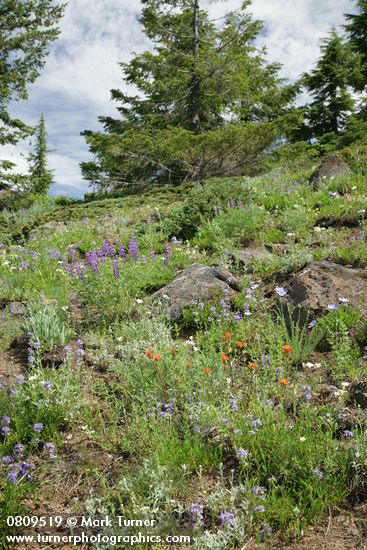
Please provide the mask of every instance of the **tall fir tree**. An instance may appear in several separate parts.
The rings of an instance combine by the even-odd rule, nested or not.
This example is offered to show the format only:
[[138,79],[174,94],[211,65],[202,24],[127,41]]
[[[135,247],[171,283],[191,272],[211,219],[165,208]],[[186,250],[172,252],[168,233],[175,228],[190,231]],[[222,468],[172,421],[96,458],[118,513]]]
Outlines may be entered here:
[[[32,129],[22,121],[11,116],[8,107],[11,100],[28,99],[28,85],[35,81],[44,65],[48,50],[49,44],[57,38],[59,34],[58,22],[62,16],[64,8],[63,4],[56,4],[51,0],[2,0],[0,4],[0,146],[6,144],[16,144],[21,139],[32,133]],[[13,178],[7,172],[13,165],[10,161],[0,162],[0,187],[5,188],[12,184]]]
[[53,172],[47,168],[47,153],[51,151],[47,146],[47,136],[44,115],[42,114],[38,125],[36,129],[36,140],[34,150],[28,157],[29,167],[30,190],[35,193],[40,194],[47,195],[49,187],[53,182]]
[[360,90],[367,88],[367,0],[357,0],[356,7],[357,5],[357,13],[351,14],[346,14],[345,16],[348,22],[345,26],[349,38],[349,42],[354,52],[361,57],[361,63],[363,78],[355,83],[355,87]]
[[[284,114],[295,93],[294,87],[284,85],[278,74],[280,66],[266,62],[265,51],[256,49],[254,41],[262,27],[262,22],[253,20],[247,9],[250,3],[245,0],[238,11],[228,13],[219,24],[210,20],[208,13],[200,7],[199,0],[143,0],[143,8],[140,21],[144,32],[152,42],[154,48],[136,56],[128,63],[120,63],[125,83],[134,86],[138,93],[132,96],[118,89],[111,90],[112,99],[118,102],[119,118],[99,117],[106,133],[84,131],[86,140],[95,156],[95,162],[82,163],[83,175],[97,187],[115,186],[144,179],[153,180],[170,178],[176,181],[198,177],[223,169],[225,163],[234,164],[246,161],[245,141],[251,159],[274,139],[272,122]],[[249,137],[250,128],[253,136],[252,144]],[[204,153],[198,157],[199,148]],[[225,150],[224,141],[229,144]],[[230,155],[237,150],[237,156]]]
[[359,94],[359,99],[355,114],[350,121],[346,133],[346,145],[354,141],[366,142],[367,138],[367,0],[357,0],[357,13],[351,14],[346,14],[346,18],[348,22],[345,26],[347,33],[350,45],[354,53],[360,58],[361,70],[361,78],[357,79],[353,84],[355,92]]
[[318,140],[326,135],[333,139],[344,131],[350,117],[354,112],[356,103],[352,88],[354,82],[360,81],[361,77],[360,66],[360,58],[355,55],[350,45],[344,42],[333,27],[327,38],[323,39],[321,47],[321,55],[312,71],[303,75],[302,82],[304,89],[311,95],[311,101],[304,107],[305,119],[303,125],[298,133],[298,137],[309,140],[314,139]]

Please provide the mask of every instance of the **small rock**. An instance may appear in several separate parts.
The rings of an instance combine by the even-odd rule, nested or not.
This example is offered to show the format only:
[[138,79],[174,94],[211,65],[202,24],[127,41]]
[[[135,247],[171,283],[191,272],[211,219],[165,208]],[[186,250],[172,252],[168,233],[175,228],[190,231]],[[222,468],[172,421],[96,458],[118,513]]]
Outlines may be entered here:
[[16,316],[21,316],[25,314],[26,308],[26,303],[22,302],[10,302],[9,305],[9,311],[11,315]]
[[359,405],[363,409],[367,409],[367,378],[363,377],[365,378],[360,378],[355,380],[351,385],[349,391],[349,401],[354,404]]

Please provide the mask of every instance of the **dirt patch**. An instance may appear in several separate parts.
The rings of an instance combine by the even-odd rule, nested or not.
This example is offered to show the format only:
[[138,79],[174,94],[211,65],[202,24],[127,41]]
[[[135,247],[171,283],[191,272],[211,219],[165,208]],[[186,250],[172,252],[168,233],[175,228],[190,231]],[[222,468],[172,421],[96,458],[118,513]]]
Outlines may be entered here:
[[16,376],[24,373],[24,362],[20,361],[16,350],[11,349],[4,351],[0,351],[0,382],[5,384],[14,383]]

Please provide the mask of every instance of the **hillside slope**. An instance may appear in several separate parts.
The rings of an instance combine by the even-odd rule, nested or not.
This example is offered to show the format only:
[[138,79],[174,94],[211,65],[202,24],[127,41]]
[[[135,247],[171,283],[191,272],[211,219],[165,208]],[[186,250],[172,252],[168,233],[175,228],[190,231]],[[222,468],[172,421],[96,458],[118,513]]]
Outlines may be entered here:
[[[203,185],[157,190],[141,195],[63,206],[47,203],[16,212],[2,211],[0,220],[3,242],[0,249],[0,347],[1,486],[0,517],[3,546],[16,528],[6,525],[6,516],[29,513],[36,516],[109,516],[113,525],[80,526],[73,532],[106,537],[90,543],[91,548],[110,548],[112,535],[121,537],[115,547],[128,548],[127,536],[145,536],[136,542],[139,548],[180,547],[179,539],[170,544],[166,536],[190,537],[190,549],[256,548],[298,548],[365,548],[366,526],[363,511],[366,497],[367,357],[367,239],[366,235],[367,181],[361,170],[309,183],[314,167],[308,162],[306,169],[279,168],[263,176],[208,180]],[[19,526],[19,533],[71,535],[64,521],[59,527]],[[147,528],[119,525],[116,516],[154,521]],[[301,538],[309,525],[326,525],[308,531],[304,543]],[[358,520],[346,519],[348,509]],[[162,536],[162,544],[149,537]]]

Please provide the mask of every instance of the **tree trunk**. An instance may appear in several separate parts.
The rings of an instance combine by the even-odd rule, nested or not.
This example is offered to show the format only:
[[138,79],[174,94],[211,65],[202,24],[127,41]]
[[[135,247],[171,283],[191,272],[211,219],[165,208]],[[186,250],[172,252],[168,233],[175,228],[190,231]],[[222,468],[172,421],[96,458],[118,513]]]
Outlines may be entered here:
[[200,120],[200,83],[197,71],[197,63],[199,52],[198,48],[199,46],[199,0],[194,0],[193,6],[192,41],[192,45],[193,63],[191,72],[190,93],[190,102],[189,106],[190,114],[190,129],[197,135],[201,133]]

